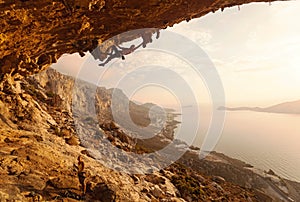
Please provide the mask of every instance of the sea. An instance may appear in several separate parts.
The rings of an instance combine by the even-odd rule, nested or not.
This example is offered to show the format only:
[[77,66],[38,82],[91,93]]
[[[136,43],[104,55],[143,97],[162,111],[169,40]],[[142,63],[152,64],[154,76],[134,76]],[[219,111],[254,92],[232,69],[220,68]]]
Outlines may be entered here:
[[[257,168],[268,171],[270,168],[278,175],[284,178],[295,181],[300,182],[300,115],[268,113],[248,111],[226,111],[225,116],[224,123],[216,145],[213,150],[223,153],[227,156],[241,160],[252,165]],[[207,134],[208,129],[211,125],[212,115],[212,111],[208,112],[200,107],[199,126],[196,136],[193,143],[194,146],[201,147]],[[194,128],[196,119],[194,116],[195,112],[191,111],[185,110],[185,114],[180,115],[182,116],[187,115],[182,124],[186,125],[190,124],[190,127],[185,127],[184,134],[194,133]]]

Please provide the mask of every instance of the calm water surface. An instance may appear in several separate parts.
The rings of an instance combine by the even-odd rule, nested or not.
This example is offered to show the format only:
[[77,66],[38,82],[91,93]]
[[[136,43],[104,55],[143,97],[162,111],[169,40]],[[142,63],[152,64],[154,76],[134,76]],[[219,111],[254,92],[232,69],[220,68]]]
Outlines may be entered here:
[[[223,131],[215,150],[223,153],[231,157],[242,160],[258,168],[265,170],[271,169],[281,176],[296,181],[300,182],[300,115],[280,114],[243,111],[235,111],[233,112],[226,112],[226,118]],[[203,138],[209,124],[209,116],[202,115],[200,130],[198,132],[198,137],[195,141],[194,145],[201,146]],[[191,116],[191,121],[193,121]]]

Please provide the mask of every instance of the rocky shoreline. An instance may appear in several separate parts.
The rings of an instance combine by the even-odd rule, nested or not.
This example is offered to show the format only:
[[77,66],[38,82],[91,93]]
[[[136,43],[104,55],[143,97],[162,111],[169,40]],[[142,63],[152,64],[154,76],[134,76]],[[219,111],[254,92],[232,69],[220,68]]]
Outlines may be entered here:
[[300,183],[291,181],[283,178],[274,173],[272,170],[266,171],[261,170],[254,167],[242,161],[235,159],[229,157],[221,153],[216,152],[212,152],[205,158],[200,160],[196,159],[199,156],[193,152],[189,152],[182,158],[182,162],[189,165],[190,167],[203,173],[210,176],[221,176],[225,180],[239,185],[243,187],[256,189],[262,191],[270,197],[270,201],[278,200],[278,198],[283,201],[298,201],[300,196],[299,190],[298,192]]
[[[174,121],[174,116],[170,115],[162,131],[151,139],[143,140],[134,138],[129,132],[112,121],[111,113],[109,109],[111,92],[106,89],[99,89],[96,97],[98,113],[96,120],[100,133],[89,133],[84,139],[78,135],[79,130],[94,131],[95,120],[90,115],[79,117],[81,127],[76,126],[76,115],[72,108],[73,97],[70,93],[74,86],[74,80],[53,70],[48,71],[17,83],[1,83],[2,89],[0,103],[1,108],[0,131],[0,201],[146,201],[293,201],[299,201],[299,183],[285,180],[271,173],[258,174],[252,167],[247,164],[218,153],[213,152],[204,159],[199,160],[197,148],[193,147],[189,148],[185,143],[179,140],[173,140],[173,132],[178,122]],[[168,145],[170,141],[174,141],[174,146],[169,152],[185,151],[184,155],[179,160],[162,168],[165,156],[151,155]],[[142,125],[149,123],[149,107],[132,104],[131,115],[137,124]],[[127,169],[125,165],[139,165],[138,170],[145,174],[118,172]],[[107,149],[107,144],[117,148],[119,152],[113,152]],[[95,154],[94,150],[102,151],[101,162]],[[141,163],[144,155],[149,165]],[[127,168],[134,168],[137,172],[137,167],[133,166]],[[137,158],[130,157],[134,153]],[[104,145],[102,140],[107,140]],[[115,167],[111,165],[120,165]]]

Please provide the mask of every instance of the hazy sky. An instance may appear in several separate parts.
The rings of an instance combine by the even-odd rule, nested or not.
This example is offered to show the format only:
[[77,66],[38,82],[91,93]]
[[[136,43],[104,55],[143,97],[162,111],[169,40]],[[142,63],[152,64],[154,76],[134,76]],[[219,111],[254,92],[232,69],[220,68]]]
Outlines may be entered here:
[[[209,14],[199,19],[192,20],[188,23],[184,22],[176,25],[168,30],[179,33],[187,37],[195,42],[206,52],[213,62],[222,80],[228,105],[256,105],[263,106],[270,105],[286,101],[300,99],[300,11],[300,1],[288,1],[286,2],[273,2],[270,7],[268,3],[250,4],[241,6],[240,11],[235,7],[214,13]],[[52,65],[57,69],[67,74],[76,75],[76,72],[82,65],[88,57],[81,58],[77,55],[65,56],[60,59],[58,64]],[[164,96],[163,91],[156,89],[157,94],[161,94],[156,98],[159,100],[168,100],[171,95]],[[143,100],[142,92],[138,92],[133,96],[137,99],[145,101],[149,98]],[[156,86],[152,87],[144,88],[144,92],[149,95]],[[100,69],[96,63],[90,62],[89,65],[94,65],[95,68]],[[201,82],[192,86],[202,85],[201,89],[205,89]],[[187,77],[191,76],[192,72],[185,72]],[[201,92],[198,97],[209,93]],[[95,75],[94,71],[88,77]]]

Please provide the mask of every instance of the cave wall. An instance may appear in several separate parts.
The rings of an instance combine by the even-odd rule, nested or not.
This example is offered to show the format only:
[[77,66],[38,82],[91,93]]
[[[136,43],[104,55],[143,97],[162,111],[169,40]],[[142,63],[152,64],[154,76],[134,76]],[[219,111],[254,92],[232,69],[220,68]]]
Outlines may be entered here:
[[68,53],[92,51],[98,44],[120,33],[134,29],[154,27],[162,29],[180,22],[184,20],[200,17],[210,12],[229,7],[252,2],[262,2],[265,0],[58,0],[54,1],[46,0],[41,1],[29,0],[5,0],[0,2],[0,80],[3,80],[5,74],[18,78],[38,72],[45,69],[55,62],[63,53]]

